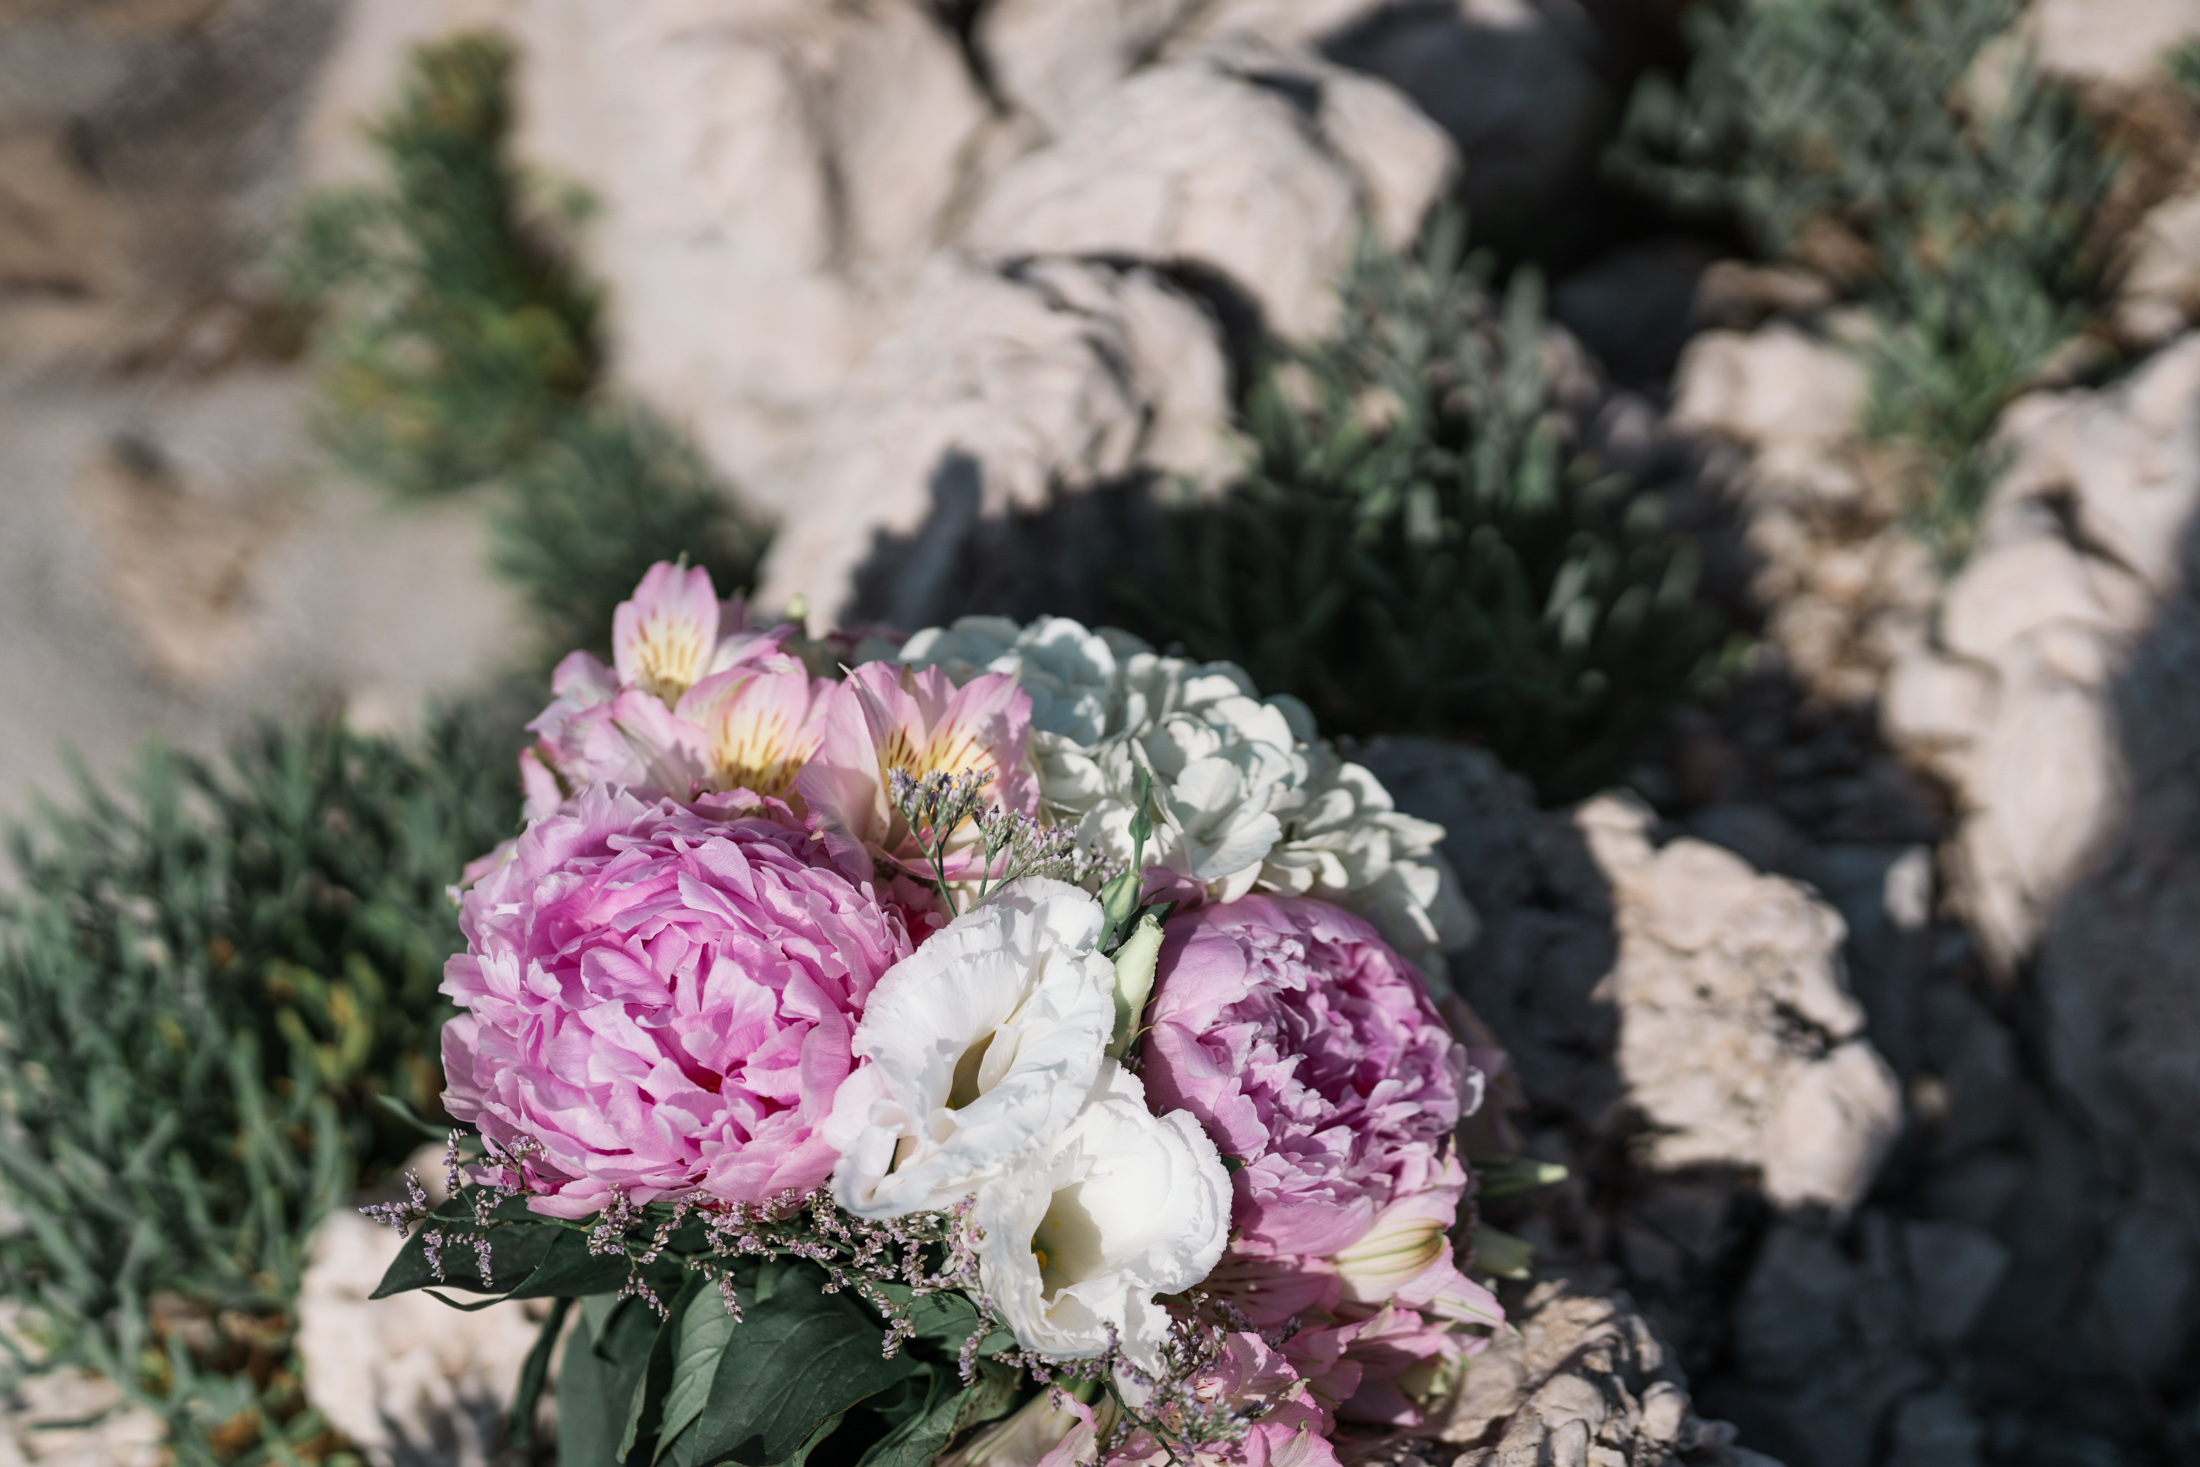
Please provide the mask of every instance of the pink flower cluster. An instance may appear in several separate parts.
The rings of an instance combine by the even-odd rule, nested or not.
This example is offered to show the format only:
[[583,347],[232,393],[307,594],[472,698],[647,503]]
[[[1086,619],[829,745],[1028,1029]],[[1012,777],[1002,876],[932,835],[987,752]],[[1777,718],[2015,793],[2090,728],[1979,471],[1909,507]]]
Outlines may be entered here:
[[1415,973],[1358,917],[1321,901],[1255,896],[1186,913],[1167,923],[1143,1048],[1145,1081],[1157,1104],[1190,1109],[1236,1166],[1233,1243],[1207,1285],[1258,1325],[1328,1320],[1354,1378],[1337,1402],[1345,1418],[1409,1428],[1420,1423],[1419,1410],[1398,1386],[1401,1376],[1471,1347],[1476,1338],[1449,1330],[1446,1321],[1498,1321],[1503,1313],[1488,1292],[1458,1273],[1448,1239],[1467,1180],[1453,1150],[1456,1126],[1480,1104],[1483,1078],[1445,1026]]
[[447,1108],[499,1143],[537,1146],[524,1164],[536,1211],[576,1219],[611,1205],[615,1190],[640,1203],[697,1190],[727,1201],[753,1202],[822,1184],[837,1156],[815,1133],[850,1067],[853,1025],[871,988],[911,947],[898,912],[873,900],[866,859],[846,840],[809,832],[753,797],[708,796],[692,807],[598,787],[527,828],[512,859],[464,894],[461,918],[469,949],[448,962],[444,989],[465,1011],[443,1031]]
[[[1027,695],[1011,672],[967,677],[879,661],[820,677],[793,626],[753,627],[741,602],[719,602],[706,573],[657,565],[617,616],[612,664],[576,652],[563,662],[522,764],[530,820],[522,834],[471,869],[461,903],[467,950],[448,961],[444,989],[464,1011],[444,1031],[447,1109],[505,1150],[537,1211],[567,1219],[668,1198],[743,1205],[822,1187],[840,1160],[825,1122],[859,1061],[854,1036],[876,985],[954,914],[949,884],[972,873],[977,828],[913,831],[893,795],[897,775],[978,781],[995,812],[1044,822]],[[1136,1063],[1153,1115],[1187,1111],[1230,1169],[1228,1247],[1205,1283],[1220,1344],[1172,1402],[1245,1425],[1197,1454],[1253,1467],[1331,1464],[1338,1421],[1396,1430],[1421,1424],[1420,1386],[1503,1319],[1494,1299],[1455,1268],[1451,1237],[1466,1184],[1454,1133],[1481,1101],[1483,1079],[1408,967],[1362,919],[1317,900],[1254,896],[1180,911],[1166,923]],[[1094,1461],[1158,1464],[1170,1451],[1145,1431],[1114,1432],[1075,1402],[1013,1422],[1032,1451],[1000,1446],[993,1463]],[[977,1045],[952,1084],[978,1084],[1015,1055]],[[1219,1228],[1225,1194],[1212,1153],[1209,1215]],[[1090,959],[1104,1034],[1108,963]]]

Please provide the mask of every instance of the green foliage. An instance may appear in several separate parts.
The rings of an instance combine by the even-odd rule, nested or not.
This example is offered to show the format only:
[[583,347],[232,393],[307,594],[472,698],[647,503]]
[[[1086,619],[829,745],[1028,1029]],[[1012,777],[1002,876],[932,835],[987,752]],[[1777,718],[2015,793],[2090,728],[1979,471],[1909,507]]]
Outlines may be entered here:
[[508,158],[513,57],[509,44],[490,34],[465,34],[416,50],[400,103],[370,134],[389,178],[385,186],[324,194],[305,209],[283,259],[292,294],[318,308],[326,370],[325,434],[340,462],[401,495],[420,496],[498,484],[494,561],[541,615],[544,640],[557,647],[603,644],[613,610],[652,562],[686,555],[727,591],[751,583],[763,543],[689,445],[643,411],[604,402],[597,323],[601,293],[577,271],[569,241],[581,208],[527,208],[524,182]]
[[549,221],[523,212],[521,183],[504,153],[511,122],[512,47],[492,34],[466,34],[417,51],[400,102],[370,134],[390,176],[387,188],[330,192],[307,207],[287,262],[292,292],[306,299],[337,298],[342,325],[326,340],[329,438],[341,458],[365,476],[412,495],[447,492],[495,476],[534,447],[594,384],[599,361],[596,293],[577,278]]
[[548,643],[558,648],[606,646],[614,608],[629,596],[651,563],[684,555],[689,564],[710,570],[714,584],[726,593],[753,583],[763,538],[728,508],[724,494],[690,445],[648,415],[637,411],[601,408],[562,420],[549,441],[516,472],[511,493],[496,510],[494,564],[526,596]]
[[2200,100],[2200,41],[2189,41],[2170,51],[2164,58],[2164,65],[2172,79],[2180,85],[2189,96]]
[[1585,793],[1610,776],[1630,743],[1715,671],[1716,620],[1698,599],[1695,550],[1662,529],[1661,505],[1577,450],[1546,373],[1540,287],[1531,272],[1517,275],[1499,313],[1462,257],[1462,230],[1455,216],[1433,230],[1418,261],[1363,250],[1343,293],[1343,321],[1333,339],[1268,373],[1252,394],[1247,419],[1258,453],[1245,478],[1218,503],[1173,509],[1161,535],[1162,570],[1123,592],[1130,624],[1156,641],[1243,665],[1263,691],[1301,696],[1327,732],[1465,734],[1485,743],[1554,801]]
[[0,1240],[0,1288],[38,1309],[57,1349],[144,1393],[169,1412],[183,1459],[283,1460],[319,1433],[284,1360],[305,1240],[320,1217],[420,1143],[418,1132],[376,1101],[385,1097],[438,1116],[435,1032],[449,1007],[436,994],[444,959],[460,942],[446,888],[466,861],[512,831],[518,812],[506,734],[475,714],[440,717],[416,748],[323,726],[267,728],[217,764],[157,749],[147,754],[122,799],[84,776],[76,809],[45,809],[42,830],[12,833],[22,884],[0,907],[0,1179],[24,1229]]
[[1719,0],[1689,13],[1694,55],[1684,89],[1652,75],[1636,91],[1616,161],[1622,174],[1680,208],[1732,218],[1770,255],[1794,255],[1844,275],[1873,303],[1879,320],[1869,430],[1909,453],[1905,499],[1911,524],[1949,560],[1961,557],[1993,466],[1981,449],[2000,410],[2083,325],[2094,302],[2101,262],[2087,235],[2112,170],[2069,96],[2042,83],[2021,51],[1998,41],[2016,20],[2016,0]]
[[[462,1194],[441,1206],[407,1242],[375,1297],[436,1286],[519,1299],[580,1296],[581,1319],[567,1340],[558,1380],[559,1462],[578,1467],[624,1462],[629,1467],[769,1467],[812,1460],[875,1467],[925,1467],[956,1435],[1006,1414],[1026,1391],[990,1354],[1014,1342],[1005,1332],[982,1341],[978,1379],[965,1385],[958,1358],[981,1317],[968,1299],[954,1292],[913,1297],[901,1284],[878,1285],[908,1309],[912,1332],[892,1356],[881,1352],[889,1322],[815,1263],[790,1257],[717,1259],[710,1267],[697,1266],[711,1254],[702,1221],[656,1209],[662,1229],[645,1253],[591,1252],[589,1225],[540,1219],[514,1197],[487,1204],[486,1226],[476,1219],[476,1195]],[[714,1271],[723,1271],[741,1307],[739,1318],[728,1312]],[[486,1240],[491,1278],[484,1278],[476,1239]]]

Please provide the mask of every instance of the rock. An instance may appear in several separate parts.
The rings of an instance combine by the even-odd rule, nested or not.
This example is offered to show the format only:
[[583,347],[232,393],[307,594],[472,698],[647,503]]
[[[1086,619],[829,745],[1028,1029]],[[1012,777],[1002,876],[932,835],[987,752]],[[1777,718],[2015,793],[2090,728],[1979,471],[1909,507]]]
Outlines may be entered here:
[[2200,310],[2200,194],[2180,194],[2162,202],[2149,211],[2123,245],[2126,255],[2111,308],[2117,332],[2132,347],[2149,348],[2161,345],[2180,332]]
[[[339,0],[178,0],[126,0],[97,6],[13,5],[0,18],[0,355],[19,362],[204,356],[187,340],[221,298],[240,287],[239,275],[283,208],[295,124],[339,9]],[[236,346],[233,328],[210,352],[218,357]]]
[[704,24],[689,6],[537,2],[522,17],[530,159],[593,190],[604,208],[588,239],[590,268],[610,287],[613,355],[621,381],[696,434],[707,451],[761,508],[782,513],[800,503],[799,471],[852,370],[897,318],[926,258],[953,236],[983,183],[1023,144],[990,110],[952,36],[915,0],[821,6],[788,0],[740,4],[725,19]]
[[1430,1413],[1443,1441],[1461,1448],[1460,1464],[1521,1467],[1544,1463],[1650,1464],[1670,1461],[1676,1452],[1710,1467],[1773,1467],[1769,1459],[1735,1446],[1733,1428],[1697,1418],[1670,1350],[1624,1294],[1599,1294],[1566,1278],[1539,1281],[1510,1312],[1514,1330],[1499,1336],[1484,1353],[1471,1359],[1457,1395]]
[[1446,138],[1405,100],[1380,82],[1241,38],[1141,72],[1083,112],[1053,145],[1016,162],[987,191],[962,239],[969,249],[998,258],[1053,254],[1099,256],[1194,265],[1218,272],[1260,311],[1268,327],[1293,338],[1317,334],[1335,317],[1334,289],[1365,223],[1393,248],[1407,243],[1456,166]]
[[1035,260],[994,270],[945,259],[928,275],[902,328],[881,346],[850,385],[811,499],[781,530],[766,564],[761,594],[767,603],[805,595],[814,618],[878,617],[906,626],[940,624],[980,603],[1009,611],[1036,586],[1090,564],[1090,527],[1078,524],[1075,539],[992,559],[991,584],[977,552],[982,520],[1046,508],[1054,499],[1147,470],[1212,478],[1228,463],[1227,368],[1217,327],[1203,306],[1151,271],[1060,260]]
[[2113,1336],[2113,1351],[2144,1379],[2163,1379],[2177,1362],[2192,1333],[2190,1306],[2195,1282],[2196,1256],[2191,1216],[2178,1216],[2160,1207],[2130,1206],[2108,1231],[2107,1250],[2094,1291]]
[[1617,101],[1599,69],[1603,40],[1583,10],[1524,0],[1441,0],[1434,4],[1386,5],[1326,35],[1321,50],[1336,62],[1382,78],[1399,88],[1452,137],[1462,161],[1461,196],[1481,238],[1518,247],[1575,221],[1563,216],[1583,208],[1616,116]]
[[1714,252],[1701,242],[1683,237],[1666,237],[1617,248],[1557,282],[1551,297],[1552,315],[1584,342],[1619,380],[1635,382],[1664,378],[1672,371],[1694,326],[1699,283],[1714,260]]
[[1865,1213],[1856,1231],[1860,1257],[1850,1255],[1820,1221],[1801,1217],[1776,1223],[1764,1239],[1735,1308],[1733,1339],[1738,1379],[1706,1394],[1753,1439],[1810,1467],[1869,1467],[1882,1423],[1897,1401],[1931,1382],[1935,1373],[1914,1350],[1894,1224],[1882,1214]]
[[1673,416],[1677,426],[1720,433],[1757,449],[1777,451],[1795,460],[1821,452],[1855,434],[1868,386],[1864,366],[1854,354],[1781,322],[1751,334],[1719,331],[1703,333],[1690,342],[1677,373]]
[[2084,85],[2130,88],[2146,82],[2157,71],[2162,55],[2183,42],[2200,36],[2200,10],[2186,0],[2034,0],[2019,25],[2032,44],[2042,75]]
[[1960,1222],[1911,1220],[1903,1225],[1903,1241],[1911,1283],[1911,1305],[1920,1335],[1943,1348],[1959,1345],[1967,1336],[2010,1265],[2010,1251],[1985,1229]]
[[397,1464],[444,1467],[482,1467],[497,1459],[521,1366],[536,1340],[547,1307],[542,1301],[506,1302],[473,1312],[457,1311],[419,1291],[370,1302],[369,1297],[404,1241],[397,1233],[347,1210],[329,1216],[314,1235],[299,1298],[296,1344],[312,1404],[381,1467]]
[[1838,311],[1823,316],[1824,337],[1779,320],[1750,333],[1707,331],[1692,339],[1675,374],[1673,424],[1748,451],[1744,462],[1720,475],[1740,507],[1744,543],[1753,563],[1750,591],[1766,613],[1766,639],[1806,690],[1828,701],[1862,703],[1878,696],[1888,663],[1922,640],[1940,582],[1929,550],[1899,525],[1889,449],[1861,442],[1861,421],[1868,390],[1866,365]]
[[1849,1210],[1860,1200],[1901,1119],[1894,1075],[1862,1034],[1864,1013],[1846,988],[1839,954],[1845,931],[1839,915],[1792,880],[1760,873],[1728,851],[1688,837],[1652,846],[1649,812],[1630,797],[1598,796],[1566,817],[1536,814],[1519,786],[1478,750],[1385,738],[1358,753],[1403,808],[1454,831],[1444,849],[1484,924],[1483,937],[1454,966],[1455,985],[1477,1013],[1506,1039],[1531,1099],[1563,1104],[1593,1130],[1611,1130],[1631,1111],[1649,1124],[1640,1155],[1660,1170],[1720,1166],[1757,1171],[1774,1204]]
[[378,0],[355,5],[309,126],[305,170],[317,180],[355,178],[373,166],[359,127],[391,105],[408,46],[467,26],[494,25],[519,46],[517,152],[546,178],[583,187],[597,205],[584,240],[585,269],[607,287],[611,358],[618,383],[694,434],[715,463],[760,507],[774,512],[799,499],[798,474],[848,374],[894,322],[926,259],[955,236],[983,184],[1032,140],[1028,127],[996,114],[950,31],[919,0],[859,0],[833,5],[755,0],[720,7],[585,0]]
[[1196,0],[996,0],[978,15],[975,39],[997,91],[1059,136],[1071,122],[1122,78],[1157,54],[1175,29],[1201,9]]
[[1606,985],[1620,1013],[1619,1065],[1630,1101],[1654,1127],[1647,1154],[1661,1168],[1722,1164],[1760,1169],[1768,1198],[1785,1207],[1814,1202],[1845,1212],[1859,1201],[1900,1121],[1899,1095],[1888,1066],[1860,1036],[1864,1013],[1846,990],[1838,955],[1845,931],[1838,915],[1789,880],[1758,874],[1733,854],[1687,838],[1653,850],[1647,837],[1648,811],[1612,797],[1598,797],[1575,815],[1601,868],[1613,879],[1621,955]]
[[211,751],[269,711],[339,706],[356,725],[386,732],[413,727],[426,700],[475,690],[507,665],[522,641],[523,619],[515,598],[489,571],[487,534],[473,506],[451,503],[393,508],[366,487],[317,474],[308,434],[312,386],[302,370],[240,367],[208,379],[53,380],[0,390],[0,566],[1,678],[43,693],[0,706],[0,810],[25,811],[32,785],[59,791],[67,777],[63,745],[74,745],[95,772],[123,768],[149,734],[196,751]]
[[1891,740],[1952,782],[1965,811],[1957,843],[1965,901],[1990,958],[2006,968],[2036,942],[2047,915],[2084,871],[2126,807],[2128,779],[2113,723],[2109,693],[2136,644],[2186,571],[2185,530],[2200,499],[2200,339],[2189,339],[2165,351],[2116,388],[2028,400],[2011,409],[2002,431],[2015,459],[1992,493],[1982,525],[1983,548],[1950,584],[1933,643],[1898,657],[1890,681],[1885,727]]
[[33,1371],[10,1382],[6,1406],[0,1409],[0,1467],[19,1467],[34,1461],[45,1467],[158,1467],[169,1460],[166,1424],[143,1406],[122,1407],[122,1391],[104,1376],[74,1366]]

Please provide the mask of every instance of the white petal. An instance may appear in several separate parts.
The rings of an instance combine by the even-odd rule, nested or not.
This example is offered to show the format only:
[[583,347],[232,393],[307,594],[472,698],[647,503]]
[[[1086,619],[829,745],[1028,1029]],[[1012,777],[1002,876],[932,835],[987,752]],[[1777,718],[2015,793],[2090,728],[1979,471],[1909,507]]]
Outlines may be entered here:
[[841,1206],[864,1217],[886,1217],[947,1206],[1064,1131],[1093,1086],[1114,1020],[1114,968],[1095,948],[1105,915],[1092,896],[1061,882],[1034,878],[1011,883],[986,904],[960,917],[879,980],[853,1039],[860,1065],[837,1095],[830,1138],[843,1152],[832,1183]]
[[1058,1358],[1090,1357],[1106,1351],[1112,1332],[1132,1364],[1155,1370],[1168,1320],[1154,1297],[1187,1289],[1204,1279],[1220,1258],[1226,1241],[1231,1199],[1230,1182],[1214,1146],[1187,1111],[1154,1117],[1137,1077],[1110,1061],[1102,1076],[1103,1089],[1052,1146],[980,1190],[976,1218],[985,1235],[980,1250],[980,1279],[1025,1347]]

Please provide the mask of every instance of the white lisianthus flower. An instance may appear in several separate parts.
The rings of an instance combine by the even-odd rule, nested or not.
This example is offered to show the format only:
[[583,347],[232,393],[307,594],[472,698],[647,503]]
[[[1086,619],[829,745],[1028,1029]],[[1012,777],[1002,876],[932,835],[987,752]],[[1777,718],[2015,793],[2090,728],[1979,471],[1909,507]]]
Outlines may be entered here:
[[903,662],[943,666],[958,683],[983,672],[1012,672],[1034,700],[1032,750],[1045,810],[1055,823],[1077,828],[1081,842],[1124,864],[1133,857],[1130,827],[1143,778],[1154,781],[1147,863],[1169,867],[1201,883],[1215,901],[1232,901],[1254,890],[1320,897],[1360,913],[1439,988],[1445,981],[1443,954],[1473,941],[1475,918],[1437,848],[1442,828],[1400,813],[1371,771],[1341,758],[1317,733],[1307,708],[1287,695],[1261,700],[1248,675],[1233,665],[1159,656],[1143,641],[1114,629],[1089,630],[1064,618],[1044,618],[1025,626],[999,617],[972,617],[915,634],[898,654]]
[[879,979],[852,1039],[858,1066],[843,1082],[822,1135],[842,1154],[831,1183],[839,1205],[860,1216],[882,1218],[949,1206],[1054,1139],[1069,1126],[1094,1086],[1115,1021],[1115,967],[1095,948],[1105,920],[1099,902],[1074,886],[1040,877],[1011,882],[984,904],[958,918]]
[[1133,1366],[1156,1373],[1170,1319],[1157,1297],[1195,1286],[1213,1270],[1226,1245],[1232,1196],[1230,1182],[1215,1146],[1188,1111],[1153,1116],[1138,1077],[1109,1060],[1090,1102],[1055,1142],[979,1190],[975,1218],[984,1236],[979,1248],[980,1280],[1023,1346],[1054,1358],[1082,1358],[1104,1353],[1113,1337]]

